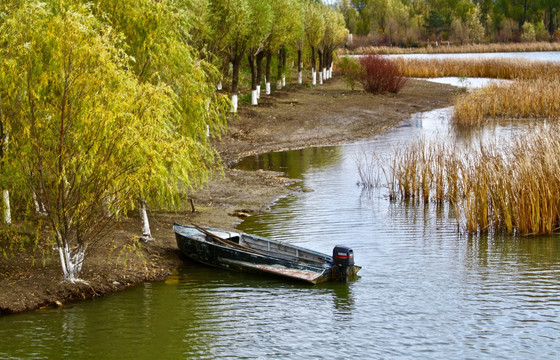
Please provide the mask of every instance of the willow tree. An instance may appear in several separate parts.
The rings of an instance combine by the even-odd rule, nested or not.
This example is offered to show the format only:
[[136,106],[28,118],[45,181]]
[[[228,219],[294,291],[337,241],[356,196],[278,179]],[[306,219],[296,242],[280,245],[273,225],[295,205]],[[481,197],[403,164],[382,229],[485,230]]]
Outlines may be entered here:
[[284,73],[286,54],[286,47],[289,43],[289,39],[293,36],[294,26],[293,18],[298,15],[294,13],[294,1],[290,0],[271,0],[270,3],[274,15],[272,23],[272,28],[266,44],[266,57],[265,82],[266,94],[271,94],[271,88],[270,84],[271,78],[271,72],[272,56],[276,54],[278,58],[277,88],[280,89],[285,82]]
[[[8,164],[4,161],[4,157],[9,148],[9,134],[6,119],[9,115],[9,109],[7,109],[3,103],[3,98],[6,94],[2,94],[2,88],[0,88],[0,187],[2,190],[2,206],[4,224],[11,225],[12,221],[10,199],[9,181],[12,173],[11,169],[8,169]],[[23,0],[0,0],[0,26],[2,26],[8,16],[18,9],[21,5]],[[5,42],[0,45],[4,47],[10,46],[9,42]]]
[[325,27],[324,19],[322,13],[323,13],[322,9],[323,5],[313,2],[308,2],[305,11],[305,30],[307,41],[311,51],[312,73],[312,85],[316,85],[317,81],[317,75],[316,50],[324,35]]
[[[169,209],[177,205],[181,189],[188,189],[199,186],[211,177],[214,165],[219,158],[209,141],[207,134],[219,135],[225,128],[225,109],[228,102],[216,93],[213,84],[219,81],[220,75],[218,69],[200,56],[198,51],[189,45],[192,36],[203,36],[210,31],[207,26],[198,16],[203,15],[207,10],[203,8],[206,4],[199,1],[195,2],[201,7],[196,14],[192,12],[193,4],[187,2],[142,0],[119,1],[113,0],[97,0],[96,7],[99,17],[108,18],[117,31],[123,34],[127,53],[134,60],[131,64],[131,69],[141,83],[164,87],[172,94],[174,107],[171,116],[165,116],[165,121],[154,126],[171,129],[166,147],[167,160],[148,172],[143,180],[137,184],[142,224],[142,238],[146,240],[152,239],[147,213],[147,203],[163,208]],[[148,123],[156,117],[153,112],[142,112],[140,115],[143,122]],[[196,24],[195,32],[191,34],[192,24]],[[201,46],[201,38],[194,42]]]
[[232,103],[231,112],[237,112],[238,102],[238,95],[239,73],[242,60],[246,52],[251,33],[250,26],[252,13],[249,3],[250,0],[214,0],[210,2],[208,9],[208,21],[213,31],[212,37],[219,40],[213,40],[218,43],[217,50],[221,52],[221,55],[231,63],[232,67],[231,92],[231,101]]
[[273,17],[272,9],[268,0],[250,0],[251,19],[249,25],[251,30],[248,41],[248,47],[247,56],[251,72],[251,105],[258,105],[258,98],[260,90],[260,85],[262,73],[262,59],[265,53],[265,45],[271,33]]
[[349,32],[346,28],[344,18],[342,14],[326,6],[324,14],[325,24],[325,30],[324,35],[320,43],[320,47],[322,48],[322,61],[320,61],[323,75],[323,79],[330,79],[332,72],[332,67],[334,51],[341,45],[343,44],[348,37]]
[[65,281],[76,281],[80,273],[87,245],[101,233],[108,217],[104,204],[117,209],[130,199],[130,181],[134,179],[142,164],[135,161],[139,157],[131,156],[137,143],[146,145],[143,139],[136,139],[132,130],[141,127],[132,111],[138,98],[145,100],[137,93],[135,79],[125,71],[121,52],[115,46],[115,39],[109,28],[99,23],[84,6],[67,6],[59,4],[31,1],[11,15],[1,27],[1,42],[9,41],[10,46],[2,48],[0,60],[1,85],[5,90],[2,106],[10,110],[10,116],[6,119],[11,136],[11,149],[8,160],[22,172],[22,187],[37,193],[46,210],[46,216],[59,253]]
[[291,42],[293,47],[297,53],[297,60],[298,78],[297,83],[302,85],[303,81],[303,52],[305,45],[306,41],[305,40],[306,36],[305,31],[305,7],[303,3],[296,0],[291,0],[293,8],[292,12],[293,16],[293,25]]

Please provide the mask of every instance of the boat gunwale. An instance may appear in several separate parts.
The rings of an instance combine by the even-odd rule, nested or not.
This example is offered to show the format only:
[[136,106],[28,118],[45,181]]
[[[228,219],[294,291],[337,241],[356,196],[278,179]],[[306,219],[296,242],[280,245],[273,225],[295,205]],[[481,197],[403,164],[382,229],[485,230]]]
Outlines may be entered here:
[[[327,257],[323,262],[315,261],[302,261],[295,257],[290,258],[286,258],[269,254],[264,254],[233,247],[218,242],[208,241],[204,235],[193,226],[189,225],[174,224],[173,226],[175,233],[193,241],[198,241],[219,248],[227,250],[235,250],[236,252],[264,259],[271,259],[291,263],[299,267],[307,267],[317,271],[316,272],[322,272],[326,269],[323,265],[327,264],[331,264],[331,262],[327,261],[330,257],[325,254],[311,250],[290,245],[286,245],[295,248]],[[176,227],[191,229],[199,233],[198,235],[202,235],[201,240],[193,239],[179,231],[175,231]],[[217,228],[206,227],[204,228],[209,231],[228,232]],[[265,241],[269,241],[278,244],[285,245],[285,244],[275,240],[258,237]],[[239,232],[231,232],[241,235],[246,235],[252,237],[256,237],[258,236]],[[212,266],[212,264],[206,264]]]
[[[266,238],[256,235],[235,231],[228,232],[221,229],[209,227],[204,227],[205,230],[218,232],[233,233],[239,235],[240,237],[245,236],[252,238],[255,238],[260,241],[268,242],[288,247],[311,254],[316,255],[321,261],[301,259],[295,256],[287,255],[284,257],[279,256],[270,251],[257,249],[254,252],[235,247],[235,251],[251,255],[256,255],[260,257],[277,259],[283,261],[287,261],[308,266],[317,267],[323,269],[323,264],[332,264],[332,257],[326,254],[313,250],[301,247],[296,245],[288,244],[275,240]],[[202,240],[192,239],[195,241],[203,241],[207,244],[225,249],[231,249],[234,247],[222,244],[218,242],[208,241],[204,234],[191,225],[173,224],[173,230],[183,236],[188,237],[187,235],[174,230],[177,227],[191,229],[201,235]],[[265,254],[259,253],[261,251],[267,252]]]

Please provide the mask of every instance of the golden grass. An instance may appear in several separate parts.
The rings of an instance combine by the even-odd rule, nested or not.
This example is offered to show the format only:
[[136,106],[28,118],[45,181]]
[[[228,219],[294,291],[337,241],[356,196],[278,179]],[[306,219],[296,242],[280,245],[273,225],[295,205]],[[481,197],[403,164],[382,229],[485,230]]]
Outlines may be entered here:
[[560,146],[560,124],[537,126],[503,144],[478,145],[459,151],[456,145],[422,141],[403,149],[395,150],[393,163],[391,167],[393,183],[388,184],[389,188],[401,189],[398,195],[401,199],[406,200],[417,196],[424,201],[449,202],[455,207],[459,225],[469,233],[489,232],[525,235],[550,234],[560,228]]
[[550,62],[534,61],[519,59],[506,59],[502,58],[492,59],[409,59],[398,57],[392,60],[397,66],[400,72],[403,76],[420,78],[443,77],[478,77],[502,79],[531,79],[557,77],[560,75],[560,64],[555,62]]
[[560,51],[560,42],[533,42],[531,43],[506,43],[484,44],[450,45],[443,43],[439,46],[430,46],[419,48],[411,48],[389,47],[384,46],[380,47],[371,46],[365,47],[360,47],[354,50],[350,50],[342,49],[341,52],[346,55],[351,54],[357,55],[390,54],[398,54],[421,53],[429,54],[440,53],[486,53],[509,52],[530,52],[553,51]]
[[495,83],[476,91],[459,95],[455,101],[455,110],[453,120],[454,124],[461,127],[470,126],[480,126],[494,119],[539,119],[556,120],[560,119],[560,76],[550,78],[525,80],[518,80],[508,83]]

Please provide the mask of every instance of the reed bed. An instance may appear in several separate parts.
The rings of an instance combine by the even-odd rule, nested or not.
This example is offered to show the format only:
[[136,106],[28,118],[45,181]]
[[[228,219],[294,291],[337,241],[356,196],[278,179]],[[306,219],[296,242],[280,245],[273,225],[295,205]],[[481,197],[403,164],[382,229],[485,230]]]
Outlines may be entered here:
[[543,124],[535,127],[509,141],[496,144],[480,144],[460,149],[454,144],[435,142],[420,141],[406,148],[395,149],[387,174],[388,189],[399,189],[395,195],[402,200],[416,199],[425,202],[431,201],[441,204],[446,200],[454,207],[460,227],[469,233],[478,233],[485,232],[524,235],[550,234],[560,228],[560,144],[560,124],[547,125]]
[[537,119],[560,120],[560,76],[550,78],[523,80],[518,80],[508,83],[493,83],[488,86],[473,92],[460,94],[455,101],[455,109],[453,119],[454,124],[460,127],[473,126],[480,126],[494,119]]
[[420,78],[443,77],[478,77],[502,79],[523,79],[556,78],[560,76],[560,64],[553,62],[547,62],[518,59],[506,59],[502,58],[494,59],[409,59],[398,57],[391,61],[398,67],[399,71],[403,76]]
[[519,43],[508,43],[478,44],[448,45],[444,42],[438,46],[429,46],[418,48],[408,48],[381,46],[374,46],[360,47],[354,50],[342,50],[343,54],[368,55],[381,54],[379,55],[418,53],[432,54],[439,53],[487,53],[510,52],[531,52],[554,51],[560,51],[560,42],[541,42]]

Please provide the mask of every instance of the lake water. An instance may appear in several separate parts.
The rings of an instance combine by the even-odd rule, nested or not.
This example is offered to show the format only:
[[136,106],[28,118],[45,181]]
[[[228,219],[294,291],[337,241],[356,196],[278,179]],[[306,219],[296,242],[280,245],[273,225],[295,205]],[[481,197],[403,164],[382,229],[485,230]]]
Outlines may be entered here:
[[448,123],[452,107],[414,115],[406,124],[369,141],[333,147],[319,147],[246,158],[239,166],[248,169],[264,168],[283,171],[298,182],[299,191],[278,200],[269,211],[249,218],[239,227],[245,231],[293,243],[328,253],[339,243],[354,248],[357,263],[363,267],[359,278],[346,284],[336,283],[313,286],[272,278],[229,272],[187,263],[165,282],[143,284],[127,291],[103,298],[14,316],[0,317],[0,358],[55,358],[88,359],[94,357],[128,359],[178,358],[193,359],[415,359],[485,358],[524,359],[530,358],[557,359],[560,355],[560,243],[559,236],[531,238],[469,236],[459,233],[452,209],[390,201],[383,187],[366,192],[359,186],[356,159],[366,152],[388,157],[394,147],[403,146],[421,137],[466,140],[473,138],[507,136],[523,128],[516,126],[497,126],[469,136],[455,134]]

